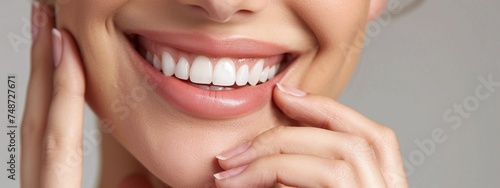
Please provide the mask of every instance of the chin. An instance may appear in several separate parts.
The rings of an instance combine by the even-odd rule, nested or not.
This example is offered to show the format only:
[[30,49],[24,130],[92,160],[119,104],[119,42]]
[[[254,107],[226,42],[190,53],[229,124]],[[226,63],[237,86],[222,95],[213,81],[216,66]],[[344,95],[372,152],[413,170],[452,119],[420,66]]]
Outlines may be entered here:
[[[173,33],[162,31],[145,31],[141,29],[121,28],[122,32],[118,32],[106,37],[87,36],[85,40],[80,41],[85,56],[89,79],[87,96],[89,104],[100,118],[110,121],[113,136],[136,158],[151,172],[162,181],[173,187],[204,187],[213,184],[213,174],[222,171],[217,162],[216,155],[251,140],[261,133],[274,127],[289,124],[289,122],[274,105],[272,99],[272,91],[276,84],[284,79],[300,60],[300,54],[275,44],[248,38],[223,38],[195,33]],[[211,44],[204,47],[191,45],[203,40],[205,44]],[[100,67],[107,75],[99,74],[95,67]],[[223,49],[225,46],[241,46],[238,48]],[[85,54],[107,54],[102,56]],[[97,40],[105,37],[107,41]],[[92,62],[108,62],[102,64]]]
[[[291,125],[291,120],[283,116],[273,103],[272,93],[277,82],[296,87],[311,86],[310,92],[318,91],[342,74],[337,69],[350,70],[344,67],[344,56],[340,50],[334,50],[337,36],[339,42],[352,41],[355,36],[317,34],[330,38],[320,40],[328,47],[319,52],[316,37],[299,21],[284,22],[280,21],[273,22],[261,21],[256,23],[271,24],[281,32],[253,32],[253,28],[267,28],[250,22],[238,29],[221,32],[218,26],[195,29],[182,25],[190,21],[180,22],[163,18],[175,18],[164,10],[172,6],[162,5],[154,6],[140,1],[131,1],[123,6],[120,2],[94,3],[83,1],[70,1],[59,13],[64,20],[58,23],[73,34],[79,46],[85,64],[87,84],[87,101],[96,114],[109,125],[113,136],[154,175],[171,187],[204,187],[213,183],[213,174],[222,171],[214,156],[249,141],[265,131],[277,126]],[[281,8],[273,5],[266,13],[269,18]],[[103,14],[111,10],[116,11],[111,20]],[[325,19],[324,23],[316,23],[331,28],[331,22]],[[345,25],[346,31],[354,30],[349,25]],[[306,3],[294,7],[308,8]],[[79,10],[79,15],[69,10]],[[285,13],[291,19],[298,19]],[[330,33],[327,29],[318,28]],[[336,84],[341,88],[343,84]],[[337,74],[324,74],[333,72]]]

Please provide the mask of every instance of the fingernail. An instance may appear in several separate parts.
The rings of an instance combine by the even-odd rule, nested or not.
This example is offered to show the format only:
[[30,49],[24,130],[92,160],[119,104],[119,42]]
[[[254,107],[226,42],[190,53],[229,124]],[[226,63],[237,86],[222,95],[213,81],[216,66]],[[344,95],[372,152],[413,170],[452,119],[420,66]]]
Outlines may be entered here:
[[228,170],[220,173],[214,174],[214,176],[217,180],[221,180],[233,177],[242,173],[248,166],[249,165],[245,166],[244,166]]
[[284,85],[279,83],[278,82],[277,86],[279,90],[290,95],[298,97],[303,97],[307,95],[307,93],[303,91],[293,87]]
[[33,1],[32,5],[31,26],[32,41],[35,41],[38,37],[39,32],[40,30],[38,22],[37,24],[37,19],[40,13],[40,3],[37,1]]
[[61,58],[62,54],[62,39],[61,34],[58,29],[54,28],[52,30],[52,40],[53,50],[53,54],[54,64],[56,68],[60,63]]
[[237,155],[242,153],[246,151],[251,146],[251,142],[248,142],[244,144],[231,150],[224,152],[223,153],[216,156],[217,159],[222,160],[226,160]]

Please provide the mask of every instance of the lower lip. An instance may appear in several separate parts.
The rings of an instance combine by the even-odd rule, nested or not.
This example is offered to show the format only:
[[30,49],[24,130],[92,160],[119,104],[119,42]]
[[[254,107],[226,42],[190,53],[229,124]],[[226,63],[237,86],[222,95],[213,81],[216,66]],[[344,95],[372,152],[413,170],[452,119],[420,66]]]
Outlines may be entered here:
[[228,119],[243,116],[251,113],[263,108],[266,104],[270,103],[273,89],[276,84],[282,78],[284,74],[280,74],[263,84],[255,86],[249,86],[227,91],[213,91],[200,89],[189,84],[174,77],[166,77],[152,66],[131,46],[129,49],[133,55],[133,63],[143,74],[151,76],[156,91],[167,101],[183,112],[193,116],[210,119]]

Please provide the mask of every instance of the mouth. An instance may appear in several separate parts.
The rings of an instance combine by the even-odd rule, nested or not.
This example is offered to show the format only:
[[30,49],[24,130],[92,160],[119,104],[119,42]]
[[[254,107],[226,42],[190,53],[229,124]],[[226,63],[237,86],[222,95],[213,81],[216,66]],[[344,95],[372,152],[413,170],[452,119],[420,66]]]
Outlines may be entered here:
[[288,67],[295,60],[297,55],[287,51],[283,48],[256,41],[243,39],[232,40],[219,40],[199,35],[160,34],[142,33],[128,35],[138,61],[137,66],[143,73],[152,77],[157,91],[168,103],[172,104],[181,111],[193,116],[211,119],[225,119],[239,117],[261,109],[272,100],[272,91],[275,85],[282,78]]
[[208,57],[204,55],[194,54],[182,51],[169,47],[160,45],[144,38],[138,38],[136,49],[147,62],[166,77],[175,77],[193,86],[206,90],[220,91],[223,90],[233,90],[243,87],[254,86],[265,83],[269,80],[273,79],[281,70],[280,68],[282,64],[286,64],[287,60],[291,56],[283,54],[263,58],[249,57],[242,58],[232,57]]

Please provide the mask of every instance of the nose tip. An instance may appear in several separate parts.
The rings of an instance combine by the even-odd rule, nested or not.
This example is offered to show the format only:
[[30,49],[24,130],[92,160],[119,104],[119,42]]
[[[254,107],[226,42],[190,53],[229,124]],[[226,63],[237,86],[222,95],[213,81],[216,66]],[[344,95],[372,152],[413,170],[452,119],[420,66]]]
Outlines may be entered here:
[[231,19],[231,17],[241,10],[242,7],[239,7],[237,4],[241,2],[233,1],[225,1],[211,0],[207,0],[207,4],[204,8],[208,15],[212,20],[222,22],[226,22]]
[[267,7],[269,0],[177,0],[179,3],[200,9],[204,10],[204,16],[213,21],[220,22],[226,22],[230,20],[234,16],[238,14],[249,13],[255,13],[259,12],[263,10]]

